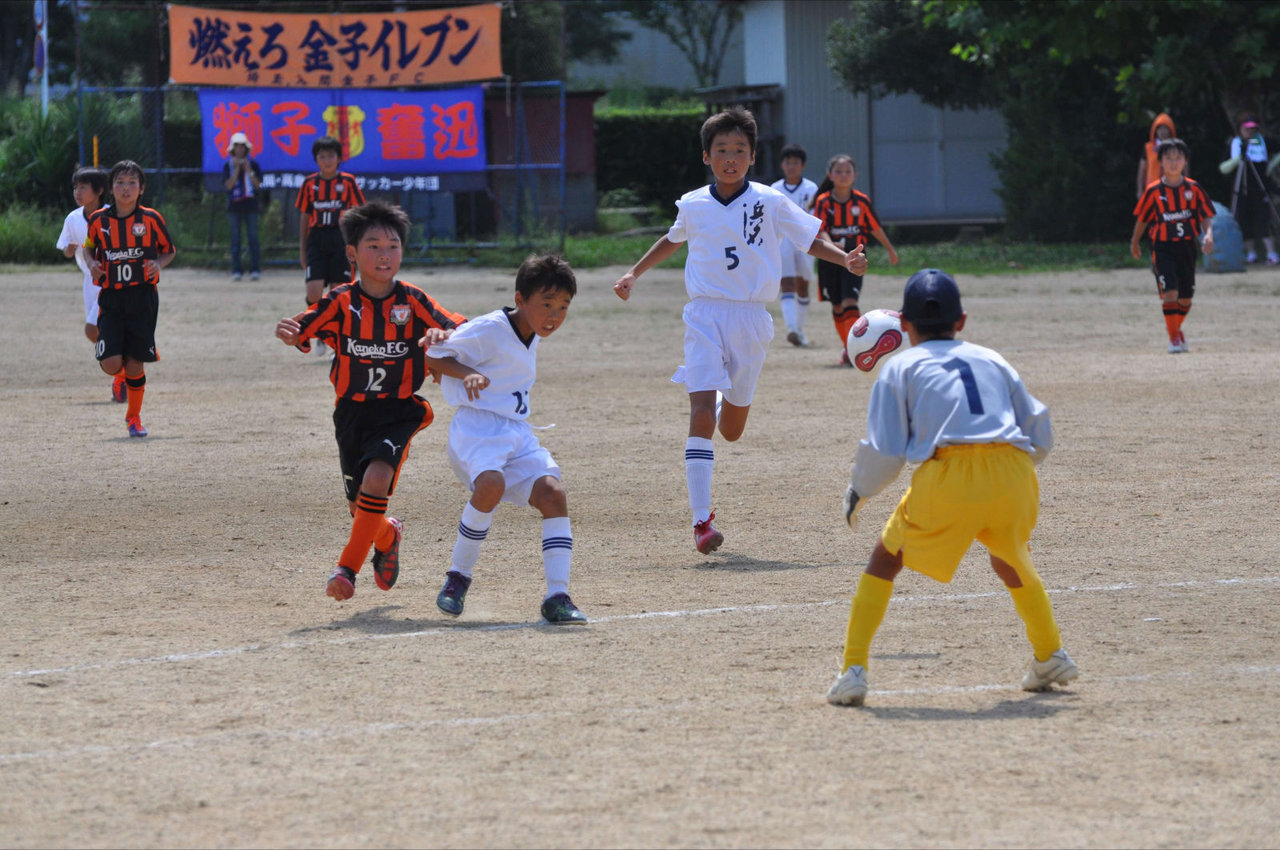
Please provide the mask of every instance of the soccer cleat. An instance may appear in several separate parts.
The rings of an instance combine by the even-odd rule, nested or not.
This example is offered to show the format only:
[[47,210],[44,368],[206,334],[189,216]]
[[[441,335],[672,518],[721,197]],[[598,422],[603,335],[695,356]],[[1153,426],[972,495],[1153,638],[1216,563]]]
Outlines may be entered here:
[[403,522],[393,517],[388,517],[388,522],[393,526],[394,532],[393,542],[385,552],[375,549],[371,561],[377,587],[382,590],[390,590],[397,580],[399,567],[398,558],[398,552],[403,533]]
[[119,403],[123,403],[127,402],[127,386],[123,374],[122,374],[117,376],[113,377],[112,388],[112,397],[114,402]]
[[1178,342],[1180,352],[1183,353],[1189,352],[1189,347],[1185,335],[1180,330]]
[[790,330],[786,336],[786,341],[794,346],[801,347],[803,346],[802,338],[800,334],[797,330]]
[[587,624],[587,617],[576,607],[567,593],[562,592],[553,595],[544,600],[541,605],[541,614],[548,623],[555,624]]
[[1033,660],[1030,668],[1023,678],[1021,686],[1023,690],[1037,692],[1050,690],[1053,684],[1064,685],[1076,679],[1079,674],[1077,666],[1063,649],[1058,649],[1044,662]]
[[796,344],[800,347],[809,347],[809,342],[803,330],[797,330],[796,334],[799,340]]
[[853,363],[850,359],[847,349],[842,349],[840,360],[837,365],[844,367],[852,367]]
[[472,579],[452,570],[446,573],[446,582],[436,598],[437,606],[441,612],[454,616],[458,616],[463,612],[465,597],[471,583]]
[[238,272],[232,274],[232,282],[238,282],[242,280],[242,274]]
[[1168,346],[1168,354],[1174,354],[1181,353],[1181,348],[1177,340],[1170,340]]
[[338,601],[344,601],[350,599],[354,594],[354,583],[356,576],[355,571],[339,565],[329,579],[326,588],[326,594]]
[[1246,256],[1245,260],[1246,264],[1253,264],[1257,263],[1258,259],[1258,255],[1254,251],[1249,251]]
[[126,422],[128,429],[129,436],[132,438],[145,438],[148,434],[147,430],[140,421],[140,417],[134,417],[126,418]]
[[250,281],[258,281],[260,277],[260,273],[257,271],[252,271],[250,274]]
[[827,692],[827,701],[831,704],[836,705],[859,706],[863,705],[868,688],[865,668],[855,664],[838,677]]
[[1274,253],[1268,253],[1266,260],[1266,265],[1271,266],[1280,265],[1280,254]]
[[695,546],[698,552],[705,555],[713,552],[723,544],[723,534],[714,528],[710,522],[716,517],[713,511],[707,519],[694,525]]

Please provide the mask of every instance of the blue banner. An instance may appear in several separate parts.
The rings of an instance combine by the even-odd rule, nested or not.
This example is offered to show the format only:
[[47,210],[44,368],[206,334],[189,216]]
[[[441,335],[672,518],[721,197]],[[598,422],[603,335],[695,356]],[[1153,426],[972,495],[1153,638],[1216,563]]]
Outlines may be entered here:
[[485,170],[483,88],[477,86],[446,90],[398,91],[372,89],[331,90],[251,88],[239,89],[201,89],[198,93],[203,129],[203,172],[220,175],[231,135],[244,132],[252,144],[252,155],[265,172],[309,173],[317,170],[310,149],[316,138],[327,135],[337,138],[343,146],[342,169],[357,174],[402,175],[434,175]]

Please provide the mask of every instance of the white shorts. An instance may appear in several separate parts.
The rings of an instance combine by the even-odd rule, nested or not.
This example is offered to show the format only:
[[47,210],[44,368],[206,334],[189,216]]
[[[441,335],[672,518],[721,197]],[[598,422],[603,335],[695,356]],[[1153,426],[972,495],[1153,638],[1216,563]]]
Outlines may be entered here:
[[96,326],[99,313],[98,297],[101,290],[94,282],[90,275],[84,274],[83,293],[85,308],[85,322]]
[[782,278],[791,277],[796,277],[806,280],[810,280],[813,264],[813,258],[803,249],[797,247],[788,240],[783,240],[781,248],[781,274]]
[[685,385],[688,392],[719,390],[727,403],[744,407],[750,405],[774,331],[773,318],[763,303],[696,298],[686,305],[682,314],[685,323],[684,346],[685,363],[677,369],[671,380]]
[[450,464],[458,478],[474,491],[474,480],[485,471],[498,471],[504,475],[505,491],[501,500],[523,505],[528,504],[536,480],[548,475],[560,480],[562,472],[548,451],[541,446],[527,421],[515,420],[475,408],[463,407],[456,410],[450,425],[447,453]]

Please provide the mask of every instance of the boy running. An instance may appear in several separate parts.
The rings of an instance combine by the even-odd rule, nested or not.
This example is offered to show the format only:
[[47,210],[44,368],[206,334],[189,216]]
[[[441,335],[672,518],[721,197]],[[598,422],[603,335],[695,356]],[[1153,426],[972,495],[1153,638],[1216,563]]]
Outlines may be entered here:
[[782,193],[746,178],[755,160],[757,125],[750,111],[736,107],[708,118],[701,128],[702,158],[713,174],[713,183],[685,194],[678,202],[676,222],[614,286],[615,293],[626,302],[639,276],[675,253],[682,242],[689,242],[684,281],[690,300],[683,310],[685,363],[677,369],[671,381],[685,384],[690,400],[689,428],[685,451],[686,478],[696,550],[705,555],[722,545],[724,536],[712,525],[711,492],[714,462],[713,439],[717,427],[726,441],[736,441],[742,435],[773,331],[773,321],[766,306],[779,296],[782,249],[787,242],[805,248],[808,254],[861,275],[868,264],[860,246],[849,254],[817,235],[820,222],[794,204]]
[[339,170],[342,152],[341,141],[329,135],[315,140],[312,147],[313,157],[319,170],[307,176],[297,194],[296,205],[300,212],[300,260],[306,276],[306,303],[310,305],[318,302],[327,287],[349,282],[352,278],[347,249],[339,225],[343,211],[364,204],[366,200],[353,175]]
[[852,601],[841,673],[826,695],[831,704],[862,705],[866,694],[869,645],[887,610],[896,577],[904,566],[943,583],[951,580],[962,558],[975,539],[988,548],[993,569],[1006,586],[1032,645],[1035,657],[1021,687],[1036,692],[1075,680],[1079,670],[1064,650],[1048,596],[1030,558],[1028,542],[1037,519],[1039,494],[1035,464],[1043,460],[1054,443],[1048,409],[1027,391],[1016,371],[994,350],[954,339],[967,320],[954,279],[937,269],[923,269],[908,279],[900,319],[913,347],[888,359],[872,388],[868,408],[867,435],[858,448],[844,504],[846,521],[854,528],[860,508],[895,479],[906,462],[918,464],[910,486],[881,533]]
[[1195,287],[1196,246],[1198,240],[1206,255],[1213,250],[1212,220],[1214,211],[1211,200],[1199,183],[1185,176],[1189,153],[1187,145],[1181,139],[1168,139],[1159,146],[1159,158],[1162,169],[1162,178],[1145,189],[1134,210],[1135,222],[1130,245],[1131,254],[1136,259],[1141,257],[1140,238],[1147,230],[1152,243],[1152,264],[1169,340],[1168,353],[1175,354],[1190,351],[1181,327],[1191,308]]
[[[782,269],[780,307],[788,331],[786,340],[793,345],[803,347],[809,345],[804,333],[809,303],[809,279],[812,262],[804,248],[787,242],[782,248]],[[807,159],[807,153],[801,145],[793,144],[782,148],[780,159],[784,177],[770,185],[772,189],[780,191],[807,213],[811,211],[817,194],[817,184],[802,175]]]
[[[90,270],[82,247],[86,241],[90,216],[104,205],[104,199],[107,193],[107,174],[96,168],[86,167],[77,169],[72,178],[73,196],[78,206],[67,215],[55,246],[69,258],[74,258],[83,274],[82,286],[85,309],[84,335],[92,343],[96,343],[98,338],[99,289]],[[112,400],[123,404],[126,400],[125,377],[123,369],[112,377]]]
[[159,361],[155,339],[158,310],[158,272],[173,261],[176,251],[160,213],[139,204],[146,186],[142,167],[129,159],[114,164],[107,179],[112,195],[112,206],[102,208],[91,215],[84,245],[87,264],[100,289],[96,356],[103,371],[113,377],[124,371],[127,408],[125,418],[130,437],[143,438],[149,434],[139,418],[146,386],[145,363]]
[[309,352],[312,340],[324,336],[332,341],[336,352],[329,374],[338,396],[333,417],[345,492],[353,520],[349,539],[327,584],[326,594],[341,602],[353,597],[355,580],[372,546],[375,585],[387,591],[397,582],[403,523],[385,512],[414,435],[433,421],[432,407],[416,393],[428,372],[418,340],[441,341],[466,318],[446,310],[421,289],[397,279],[409,226],[408,216],[398,207],[375,201],[345,212],[340,222],[348,259],[359,271],[358,281],[336,287],[300,315],[279,319],[275,333],[284,343]]

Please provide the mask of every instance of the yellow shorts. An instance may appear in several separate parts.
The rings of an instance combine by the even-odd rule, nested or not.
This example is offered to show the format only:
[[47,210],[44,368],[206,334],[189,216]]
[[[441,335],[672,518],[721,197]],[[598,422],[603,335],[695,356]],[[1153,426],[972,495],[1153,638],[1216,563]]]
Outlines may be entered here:
[[881,539],[889,553],[901,552],[905,566],[941,582],[949,582],[974,539],[978,540],[996,557],[1008,563],[1021,575],[1034,574],[1027,544],[1038,517],[1038,479],[1030,455],[1006,443],[945,446],[917,468],[907,491],[884,527]]

